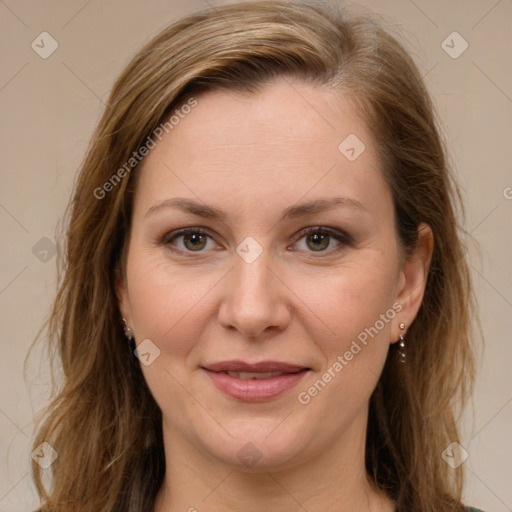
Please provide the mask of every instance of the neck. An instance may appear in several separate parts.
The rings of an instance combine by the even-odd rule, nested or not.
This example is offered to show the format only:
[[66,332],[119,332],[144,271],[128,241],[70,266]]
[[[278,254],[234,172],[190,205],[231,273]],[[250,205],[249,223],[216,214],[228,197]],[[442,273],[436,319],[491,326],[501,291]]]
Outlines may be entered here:
[[[225,464],[205,454],[204,450],[185,442],[181,437],[169,434],[173,431],[164,427],[166,452],[166,476],[155,502],[154,512],[200,512],[204,510],[211,512],[224,512],[228,510],[243,510],[247,512],[258,512],[265,510],[289,512],[293,511],[324,512],[331,509],[340,512],[394,512],[394,502],[369,479],[364,466],[364,436],[359,429],[354,429],[355,435],[346,437],[345,441],[322,451],[319,457],[288,467],[271,470],[242,469]],[[178,450],[166,449],[178,446]]]

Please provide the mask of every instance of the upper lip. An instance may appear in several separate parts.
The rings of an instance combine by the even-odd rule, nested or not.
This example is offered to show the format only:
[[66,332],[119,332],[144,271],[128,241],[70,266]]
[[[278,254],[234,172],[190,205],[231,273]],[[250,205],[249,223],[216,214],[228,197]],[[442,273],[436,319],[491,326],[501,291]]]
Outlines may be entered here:
[[305,366],[275,361],[264,361],[253,363],[246,362],[241,360],[230,360],[209,364],[202,367],[213,372],[221,372],[225,371],[262,373],[267,372],[275,372],[292,373],[307,369]]

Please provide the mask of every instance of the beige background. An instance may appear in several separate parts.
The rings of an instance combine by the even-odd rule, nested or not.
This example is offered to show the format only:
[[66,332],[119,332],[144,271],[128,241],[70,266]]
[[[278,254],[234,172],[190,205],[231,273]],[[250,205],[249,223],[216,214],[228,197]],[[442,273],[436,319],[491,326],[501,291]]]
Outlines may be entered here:
[[[57,221],[63,214],[76,171],[113,81],[135,50],[166,24],[185,14],[220,2],[197,0],[106,1],[94,0],[50,1],[0,0],[1,39],[0,106],[2,110],[0,216],[2,247],[0,255],[0,312],[1,318],[0,405],[0,512],[26,512],[36,507],[29,474],[30,444],[34,412],[44,404],[48,393],[48,372],[46,359],[36,354],[30,365],[27,380],[23,377],[23,361],[29,346],[49,308],[55,292],[55,258],[52,254],[53,243]],[[464,464],[468,478],[465,492],[466,502],[490,512],[512,511],[512,443],[511,329],[512,307],[512,221],[512,174],[511,169],[512,97],[511,51],[512,47],[512,0],[393,0],[383,2],[364,0],[354,8],[369,8],[384,14],[388,28],[406,39],[406,43],[427,79],[444,125],[453,163],[464,189],[468,213],[467,229],[483,247],[480,254],[468,243],[479,300],[486,343],[475,394],[474,408],[465,414],[463,446],[470,455]],[[44,60],[30,46],[42,31],[50,33],[60,46],[51,56]],[[456,60],[446,53],[441,43],[456,30],[470,46]],[[463,40],[447,40],[453,52],[462,49]]]

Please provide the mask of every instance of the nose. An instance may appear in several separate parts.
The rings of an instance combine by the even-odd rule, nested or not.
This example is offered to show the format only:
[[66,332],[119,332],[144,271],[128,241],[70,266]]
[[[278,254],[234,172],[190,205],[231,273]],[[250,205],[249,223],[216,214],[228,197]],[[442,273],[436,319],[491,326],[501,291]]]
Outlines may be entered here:
[[289,324],[291,317],[291,305],[289,301],[289,290],[283,283],[272,266],[271,258],[264,252],[250,264],[237,255],[233,270],[225,277],[229,280],[225,284],[223,300],[220,306],[218,316],[220,324],[224,327],[230,329],[235,329],[248,338],[257,338],[269,332],[283,330]]

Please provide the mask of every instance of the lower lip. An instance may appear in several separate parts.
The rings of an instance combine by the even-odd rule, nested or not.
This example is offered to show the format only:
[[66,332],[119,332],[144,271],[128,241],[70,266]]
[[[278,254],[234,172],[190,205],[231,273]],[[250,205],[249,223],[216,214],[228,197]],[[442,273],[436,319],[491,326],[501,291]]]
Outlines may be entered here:
[[290,373],[264,379],[241,379],[230,376],[226,374],[203,369],[212,380],[217,388],[229,396],[247,402],[258,402],[272,399],[280,395],[298,384],[309,370],[305,369],[295,373]]

